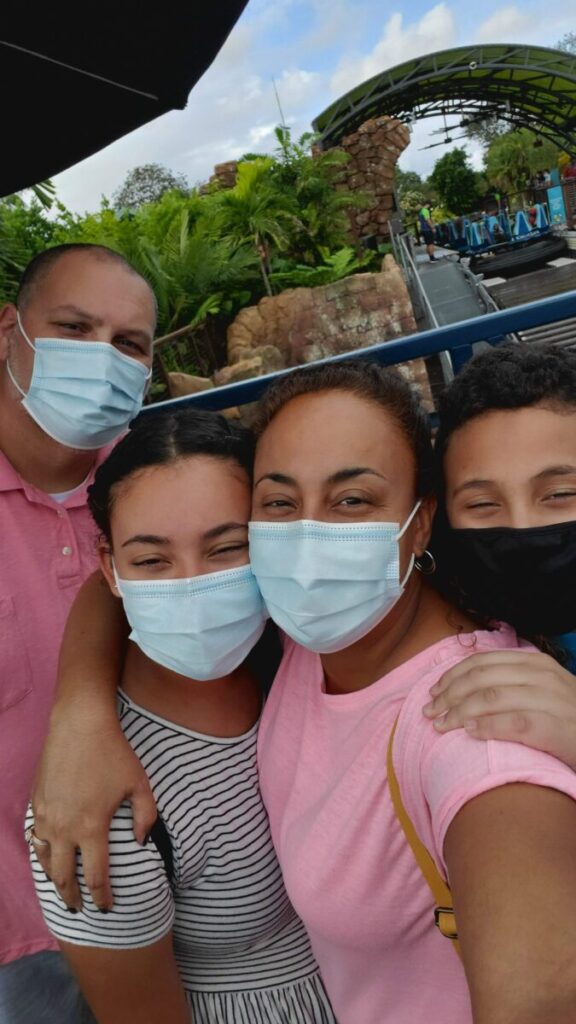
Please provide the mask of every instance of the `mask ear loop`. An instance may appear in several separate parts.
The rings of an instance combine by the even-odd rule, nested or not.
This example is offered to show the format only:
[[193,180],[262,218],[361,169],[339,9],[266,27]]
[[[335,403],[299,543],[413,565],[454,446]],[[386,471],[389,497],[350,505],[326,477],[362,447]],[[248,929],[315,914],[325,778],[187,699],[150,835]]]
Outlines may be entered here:
[[116,589],[120,597],[123,597],[122,591],[120,585],[120,579],[118,575],[113,557],[111,555],[111,562],[115,584]]
[[[6,367],[9,378],[14,386],[24,399],[28,394],[22,388],[16,380],[12,371],[9,360],[7,360]],[[23,327],[19,311],[18,308],[16,312],[17,318],[17,322],[20,332],[27,343],[34,353],[36,353],[36,348],[30,340]]]
[[[396,540],[399,541],[404,535],[412,522],[422,503],[421,500],[418,500],[404,524],[397,534]],[[401,588],[404,588],[413,570],[416,560],[415,554],[412,553],[407,570],[400,584]]]

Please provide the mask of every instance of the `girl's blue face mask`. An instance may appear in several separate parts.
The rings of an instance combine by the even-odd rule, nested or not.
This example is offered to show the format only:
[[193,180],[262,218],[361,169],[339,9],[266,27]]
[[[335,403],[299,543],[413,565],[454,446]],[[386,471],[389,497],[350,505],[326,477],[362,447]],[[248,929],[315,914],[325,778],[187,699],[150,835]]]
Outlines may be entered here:
[[7,370],[12,382],[23,397],[22,406],[45,433],[64,446],[82,450],[95,450],[113,441],[122,434],[141,409],[147,382],[152,374],[140,362],[117,351],[111,344],[85,340],[80,341],[51,338],[36,338],[34,345],[25,333],[18,311],[17,320],[21,333],[34,352],[33,370],[28,392],[24,391],[15,379],[8,363]]
[[128,580],[119,578],[114,566],[116,585],[122,598],[126,616],[131,627],[130,639],[153,661],[183,676],[200,681],[222,678],[240,666],[262,635],[268,615],[249,564],[241,567],[190,578],[154,580]]
[[386,617],[402,595],[415,561],[413,554],[404,577],[400,580],[400,559],[399,542],[419,508],[419,501],[404,524],[378,522],[345,524],[304,520],[289,522],[251,522],[249,528],[251,566],[270,615],[280,628],[296,642],[315,653],[330,653],[344,649],[363,637],[379,622]]

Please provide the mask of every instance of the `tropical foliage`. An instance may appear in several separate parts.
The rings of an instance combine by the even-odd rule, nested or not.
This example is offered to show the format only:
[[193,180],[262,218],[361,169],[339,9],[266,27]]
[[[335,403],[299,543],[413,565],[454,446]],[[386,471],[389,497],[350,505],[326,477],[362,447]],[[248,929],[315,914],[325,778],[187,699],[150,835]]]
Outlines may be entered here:
[[[75,242],[101,243],[122,253],[149,281],[157,297],[159,314],[158,334],[165,335],[190,326],[198,342],[195,367],[209,373],[225,360],[224,336],[226,326],[242,307],[290,286],[327,283],[379,263],[378,254],[357,251],[348,216],[349,209],[365,205],[366,199],[344,188],[341,173],[347,158],[340,150],[311,155],[314,138],[308,135],[294,142],[287,128],[276,130],[277,148],[270,156],[250,154],[238,163],[235,185],[228,189],[214,182],[200,189],[189,189],[185,182],[156,164],[134,169],[111,201],[104,198],[98,211],[80,216],[69,211],[56,200],[50,183],[44,183],[39,195],[13,196],[0,201],[0,302],[13,299],[21,271],[35,254],[50,245]],[[49,212],[43,204],[53,203]]]

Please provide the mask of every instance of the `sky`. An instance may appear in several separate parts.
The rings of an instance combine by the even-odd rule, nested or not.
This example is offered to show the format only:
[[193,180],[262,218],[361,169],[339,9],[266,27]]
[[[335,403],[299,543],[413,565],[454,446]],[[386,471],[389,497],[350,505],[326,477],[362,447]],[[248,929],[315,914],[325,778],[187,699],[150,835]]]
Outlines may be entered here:
[[[485,0],[481,3],[420,0],[251,0],[211,67],[191,92],[186,110],[166,114],[55,177],[58,195],[65,205],[79,213],[98,210],[102,196],[111,196],[134,166],[156,162],[184,175],[192,186],[208,179],[215,164],[238,158],[247,152],[271,152],[275,146],[273,127],[281,121],[274,89],[275,82],[283,117],[296,137],[310,129],[313,118],[349,89],[377,73],[417,56],[454,46],[503,42],[554,46],[564,34],[576,29],[575,0],[522,0],[517,5]],[[421,148],[439,139],[431,133],[442,124],[436,119],[427,119],[413,125],[411,144],[400,159],[400,167],[426,175],[446,149],[442,146],[429,150]],[[460,140],[454,145],[465,145],[476,168],[482,164],[479,146]]]

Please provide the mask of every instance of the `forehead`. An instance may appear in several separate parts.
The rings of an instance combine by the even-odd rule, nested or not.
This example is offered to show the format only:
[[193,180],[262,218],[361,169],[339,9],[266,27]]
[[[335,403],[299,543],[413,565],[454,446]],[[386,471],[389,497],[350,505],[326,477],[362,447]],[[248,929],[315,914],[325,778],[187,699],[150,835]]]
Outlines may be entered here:
[[455,431],[449,441],[444,460],[444,473],[449,487],[467,476],[504,482],[527,480],[541,472],[546,466],[576,463],[576,408],[554,410],[538,406],[516,410],[497,410],[482,414]]
[[258,442],[256,456],[256,474],[273,469],[281,470],[290,466],[291,475],[303,475],[308,467],[317,475],[327,476],[344,465],[367,465],[383,471],[404,466],[409,474],[413,474],[413,457],[410,446],[394,416],[375,401],[346,391],[332,390],[296,397],[285,405],[265,430]]
[[40,313],[57,306],[73,304],[96,317],[123,320],[144,319],[149,329],[154,326],[155,312],[153,296],[147,283],[139,276],[112,259],[102,258],[84,253],[69,253],[62,256],[42,273],[32,286],[27,301],[27,309],[32,313]]
[[148,467],[138,471],[116,486],[113,495],[111,522],[112,529],[131,531],[134,526],[141,532],[161,532],[165,535],[203,532],[228,519],[248,519],[250,498],[250,482],[244,470],[233,461],[200,455],[185,457],[167,465]]

